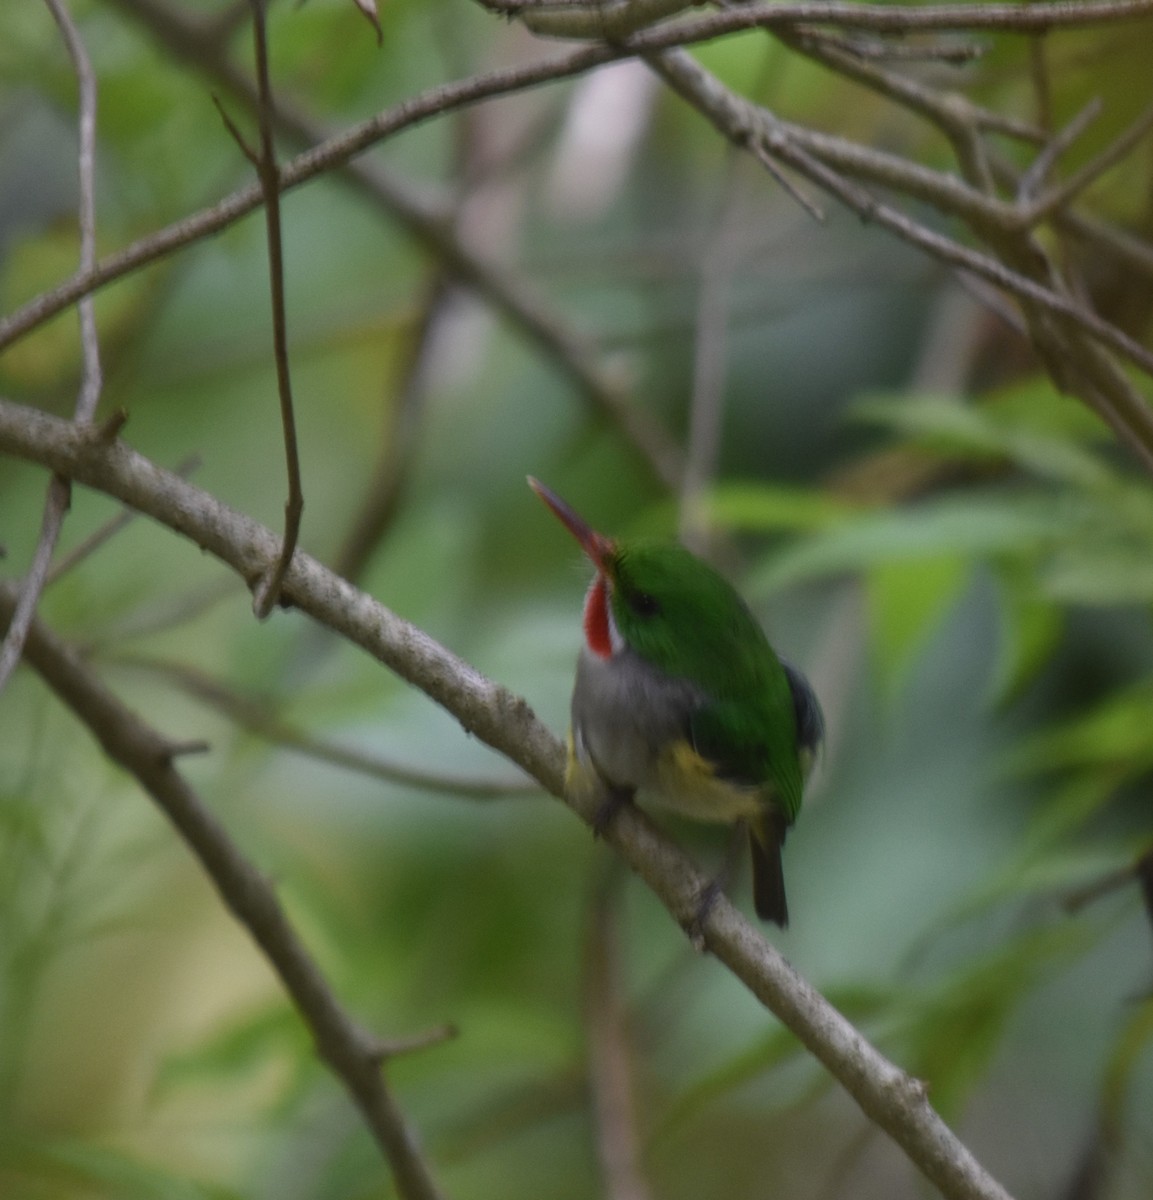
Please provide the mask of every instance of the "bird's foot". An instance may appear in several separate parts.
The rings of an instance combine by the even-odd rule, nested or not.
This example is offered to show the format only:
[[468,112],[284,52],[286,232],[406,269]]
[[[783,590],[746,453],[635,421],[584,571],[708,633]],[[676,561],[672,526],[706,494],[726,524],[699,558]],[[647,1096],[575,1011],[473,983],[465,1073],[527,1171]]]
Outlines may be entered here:
[[684,928],[695,950],[702,954],[706,949],[705,924],[717,900],[723,893],[723,886],[721,880],[713,880],[702,889],[693,915]]
[[609,785],[606,789],[606,796],[593,818],[592,825],[595,838],[602,838],[620,810],[628,804],[632,803],[634,796],[634,789]]

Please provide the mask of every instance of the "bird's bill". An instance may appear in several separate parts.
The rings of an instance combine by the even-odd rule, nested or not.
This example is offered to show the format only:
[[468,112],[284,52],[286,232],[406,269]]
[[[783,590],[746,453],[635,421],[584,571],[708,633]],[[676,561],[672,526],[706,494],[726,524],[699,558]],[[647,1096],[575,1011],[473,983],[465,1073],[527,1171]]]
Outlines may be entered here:
[[529,485],[573,535],[596,567],[601,570],[607,569],[610,558],[616,549],[613,540],[596,531],[566,502],[548,487],[530,475],[528,481]]

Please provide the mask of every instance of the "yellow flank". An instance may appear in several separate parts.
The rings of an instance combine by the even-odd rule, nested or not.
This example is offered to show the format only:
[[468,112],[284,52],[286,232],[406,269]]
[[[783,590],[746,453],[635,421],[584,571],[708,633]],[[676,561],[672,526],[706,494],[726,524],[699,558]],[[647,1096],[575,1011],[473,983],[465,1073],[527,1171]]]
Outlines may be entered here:
[[[696,751],[688,741],[682,740],[669,744],[656,759],[649,777],[638,786],[640,801],[671,810],[698,821],[724,823],[753,818],[762,813],[771,799],[771,789],[743,787],[717,777],[712,765]],[[576,757],[571,731],[567,740],[566,788],[571,792],[587,792],[599,785],[595,766]]]
[[656,778],[646,793],[654,802],[698,821],[727,823],[754,817],[763,811],[767,796],[762,788],[743,787],[718,777],[711,763],[700,755],[688,741],[681,740],[670,744],[661,754],[657,762]]
[[567,754],[565,780],[566,792],[571,795],[587,795],[603,786],[600,781],[598,773],[592,763],[581,760],[576,753],[573,736],[570,729],[566,738]]

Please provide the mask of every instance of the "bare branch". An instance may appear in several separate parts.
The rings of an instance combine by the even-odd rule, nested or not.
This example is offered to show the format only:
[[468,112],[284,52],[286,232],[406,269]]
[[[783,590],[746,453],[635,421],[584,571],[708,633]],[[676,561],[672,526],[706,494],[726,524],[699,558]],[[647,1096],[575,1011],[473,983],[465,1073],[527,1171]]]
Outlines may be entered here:
[[[1067,179],[1036,198],[1032,204],[1027,206],[1023,218],[1028,226],[1032,226],[1066,205],[1125,157],[1153,128],[1153,105],[1151,105],[1097,155]],[[1071,139],[1078,132],[1072,124],[1062,133],[1068,133]]]
[[[698,929],[708,949],[825,1065],[869,1117],[902,1147],[910,1159],[949,1200],[1009,1200],[1008,1194],[981,1166],[930,1106],[924,1085],[904,1074],[883,1056],[803,978],[722,895]],[[366,651],[450,712],[464,728],[515,762],[591,824],[603,799],[595,794],[563,797],[564,749],[538,720],[524,700],[488,679],[423,633],[301,552],[295,556],[285,581],[285,595],[296,608]],[[139,508],[229,565],[246,580],[258,577],[277,542],[274,533],[120,444],[94,446],[66,422],[0,399],[0,451],[31,460]],[[700,895],[709,882],[639,810],[625,809],[604,835],[687,930],[697,920]]]
[[902,34],[930,31],[992,31],[1023,34],[1043,33],[1055,28],[1078,28],[1138,19],[1153,15],[1153,0],[1051,0],[1028,4],[1002,4],[960,3],[911,7],[899,5],[843,3],[838,0],[816,0],[806,3],[753,3],[728,6],[720,11],[643,29],[625,40],[625,45],[638,54],[709,40],[750,29],[805,25],[867,30],[879,33]]
[[[953,203],[966,208],[975,225],[1003,248],[1010,263],[1026,261],[1038,271],[1037,259],[1012,220],[1000,225],[991,216],[983,223],[978,214],[993,201],[974,188],[952,181],[897,157],[786,123],[731,92],[682,49],[645,57],[652,68],[735,144],[743,147],[761,137],[774,155],[831,193],[864,219],[875,222],[935,257],[998,286],[1024,302],[1026,312],[1043,315],[1029,320],[1032,336],[1058,386],[1078,394],[1104,418],[1152,471],[1153,467],[1153,413],[1147,401],[1103,351],[1106,345],[1153,374],[1153,353],[1068,295],[923,225],[854,184],[846,173],[929,197],[943,206]],[[1078,354],[1061,354],[1061,348],[1076,344]]]
[[385,757],[319,737],[282,718],[267,704],[253,697],[239,693],[193,667],[142,656],[114,655],[108,659],[116,665],[148,671],[166,678],[187,694],[219,712],[247,732],[272,743],[334,766],[418,791],[455,795],[475,799],[489,799],[539,792],[539,786],[527,779],[475,780],[405,766]]
[[[375,144],[423,121],[474,103],[563,79],[629,54],[624,48],[590,45],[564,55],[433,87],[367,120],[325,138],[312,124],[282,108],[277,116],[292,135],[311,144],[310,149],[281,164],[281,191],[288,191],[326,172],[348,168],[357,184],[394,213],[462,283],[479,294],[552,361],[593,408],[605,413],[622,431],[665,487],[675,487],[680,475],[680,454],[670,435],[628,401],[622,380],[597,365],[592,345],[552,312],[550,305],[515,276],[488,262],[445,232],[444,214],[374,165],[354,163],[353,159]],[[254,184],[119,251],[40,296],[0,321],[0,351],[85,296],[145,265],[220,232],[262,205],[262,188]],[[145,18],[180,58],[199,53],[220,54],[219,44],[196,25],[178,23],[178,16],[149,0],[118,0]],[[251,98],[252,92],[243,77],[229,70],[220,76],[225,84]]]
[[716,227],[701,256],[695,321],[694,366],[686,463],[680,495],[679,535],[691,548],[703,553],[706,534],[701,503],[705,490],[712,482],[719,459],[725,402],[730,295],[743,239],[738,218],[741,204],[740,171],[744,159],[730,154],[722,189],[721,205]]
[[53,476],[48,485],[39,534],[32,562],[22,582],[18,606],[0,646],[0,690],[4,687],[21,658],[25,641],[47,578],[52,557],[65,514],[70,506],[71,488],[68,479]]
[[[297,935],[269,883],[241,853],[217,819],[174,766],[173,758],[184,749],[156,732],[120,702],[65,644],[34,620],[29,630],[25,659],[98,740],[106,755],[130,773],[168,818],[211,879],[223,901],[265,954],[314,1037],[318,1052],[348,1090],[391,1167],[398,1192],[406,1200],[438,1200],[441,1194],[424,1160],[415,1133],[406,1122],[380,1072],[381,1043],[366,1032],[344,1011],[321,971]],[[0,621],[7,621],[15,606],[11,588],[0,584]]]
[[1103,106],[1099,97],[1093,97],[1064,128],[1046,142],[1041,152],[1022,176],[1017,191],[1018,202],[1032,200],[1055,168],[1057,160],[1100,114]]

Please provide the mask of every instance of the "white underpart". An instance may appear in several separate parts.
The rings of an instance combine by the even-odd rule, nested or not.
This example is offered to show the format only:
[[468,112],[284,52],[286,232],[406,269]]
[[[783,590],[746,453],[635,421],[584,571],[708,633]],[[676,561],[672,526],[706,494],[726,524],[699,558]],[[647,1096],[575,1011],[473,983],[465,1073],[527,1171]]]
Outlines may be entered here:
[[625,642],[617,626],[613,612],[611,601],[611,584],[606,588],[605,605],[611,647],[614,655],[619,654],[625,647]]

